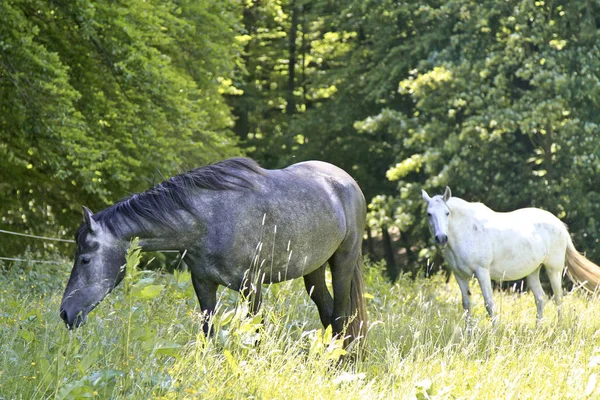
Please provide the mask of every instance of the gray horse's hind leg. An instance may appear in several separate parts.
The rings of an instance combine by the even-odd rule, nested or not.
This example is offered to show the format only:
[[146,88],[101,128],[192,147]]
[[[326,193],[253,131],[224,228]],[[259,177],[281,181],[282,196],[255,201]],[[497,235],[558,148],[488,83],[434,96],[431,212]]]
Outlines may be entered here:
[[202,328],[205,335],[210,336],[212,335],[211,327],[209,319],[214,314],[217,302],[216,297],[218,286],[216,283],[200,279],[196,277],[192,273],[192,282],[198,299],[200,304],[200,307],[204,314],[204,320],[202,324]]
[[541,267],[526,277],[528,286],[531,290],[534,296],[535,301],[537,309],[537,323],[539,323],[543,317],[543,312],[545,300],[545,294],[540,282],[539,275]]
[[331,317],[333,312],[334,304],[333,299],[326,285],[325,277],[326,267],[326,263],[316,270],[304,276],[305,287],[311,298],[316,305],[320,316],[321,321],[324,327],[331,325]]
[[[354,317],[352,309],[351,296],[352,281],[355,273],[355,268],[360,256],[360,246],[349,246],[347,250],[343,244],[334,254],[329,261],[331,268],[333,292],[333,308],[331,320],[332,328],[334,334],[342,334],[347,323]],[[357,337],[351,337],[345,345]],[[350,336],[353,336],[351,332]]]

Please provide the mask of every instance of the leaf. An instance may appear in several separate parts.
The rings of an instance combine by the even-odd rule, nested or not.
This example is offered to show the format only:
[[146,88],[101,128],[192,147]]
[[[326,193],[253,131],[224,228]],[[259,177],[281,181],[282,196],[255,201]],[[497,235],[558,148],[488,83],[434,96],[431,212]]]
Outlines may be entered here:
[[18,334],[19,336],[19,337],[23,338],[26,342],[30,343],[31,342],[35,339],[35,335],[33,333],[26,329],[21,329]]
[[323,333],[322,340],[323,343],[327,343],[331,342],[333,336],[332,331],[332,326],[330,325],[329,324]]
[[98,360],[98,356],[100,355],[100,348],[96,347],[90,349],[90,352],[84,355],[78,364],[78,368],[81,373],[83,374],[87,373],[91,366]]
[[239,368],[238,364],[229,350],[225,349],[223,353],[232,372],[235,374],[239,373]]
[[98,386],[103,383],[110,382],[115,382],[117,378],[124,376],[124,372],[120,370],[108,369],[109,370],[104,370],[96,372],[90,375],[89,380],[93,386]]
[[138,290],[134,290],[134,295],[137,299],[144,300],[149,300],[154,298],[158,296],[162,291],[165,285],[161,284],[156,285],[149,285],[142,288]]
[[225,312],[224,312],[220,319],[219,320],[219,325],[221,326],[225,326],[231,322],[234,316],[235,312],[235,310],[230,310]]
[[597,383],[597,376],[594,372],[589,376],[585,391],[585,396],[587,397],[591,395],[594,391],[596,387]]
[[54,379],[53,374],[55,371],[56,367],[52,364],[45,358],[41,358],[38,362],[42,378],[42,382],[46,385],[48,384]]
[[182,348],[182,345],[174,342],[162,341],[155,348],[155,354],[160,355],[164,355],[176,358],[179,358],[180,349]]

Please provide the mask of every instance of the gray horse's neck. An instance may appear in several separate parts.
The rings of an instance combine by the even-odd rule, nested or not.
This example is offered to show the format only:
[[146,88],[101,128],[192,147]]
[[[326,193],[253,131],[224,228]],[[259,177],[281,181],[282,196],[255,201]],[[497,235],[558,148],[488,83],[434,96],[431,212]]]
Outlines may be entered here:
[[174,250],[183,251],[189,246],[188,242],[189,232],[193,229],[198,230],[199,221],[195,220],[180,220],[178,225],[181,229],[176,231],[164,226],[159,226],[147,220],[143,226],[128,221],[122,225],[119,239],[123,241],[129,241],[135,237],[139,238],[139,244],[144,251],[155,251]]

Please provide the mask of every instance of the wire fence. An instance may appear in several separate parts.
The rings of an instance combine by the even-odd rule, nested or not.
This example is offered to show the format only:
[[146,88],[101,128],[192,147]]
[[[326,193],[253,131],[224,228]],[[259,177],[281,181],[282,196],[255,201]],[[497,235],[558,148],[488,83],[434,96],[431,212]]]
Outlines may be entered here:
[[35,263],[54,264],[56,265],[63,264],[62,262],[52,261],[40,260],[26,259],[20,258],[4,257],[0,257],[0,260],[18,262],[28,262]]
[[57,241],[71,243],[75,243],[75,240],[57,238],[47,237],[29,234],[14,232],[0,229],[0,233],[2,233],[19,236],[33,238],[42,240]]
[[[54,241],[69,243],[75,243],[75,241],[70,239],[66,239],[50,237],[36,235],[17,232],[0,229],[0,233],[18,236],[31,238],[39,240]],[[28,259],[12,257],[0,257],[0,260],[8,261],[21,262],[41,263],[50,264],[63,264],[60,262]],[[168,253],[178,253],[178,250],[165,250],[159,252]]]
[[[75,243],[74,240],[58,238],[42,236],[11,231],[0,229],[0,233],[17,236],[31,238],[39,240],[50,241],[54,241],[70,243]],[[27,259],[23,258],[11,257],[0,257],[0,260],[6,261],[19,262],[24,262],[46,264],[56,264],[54,265],[62,264],[62,262],[42,260]]]

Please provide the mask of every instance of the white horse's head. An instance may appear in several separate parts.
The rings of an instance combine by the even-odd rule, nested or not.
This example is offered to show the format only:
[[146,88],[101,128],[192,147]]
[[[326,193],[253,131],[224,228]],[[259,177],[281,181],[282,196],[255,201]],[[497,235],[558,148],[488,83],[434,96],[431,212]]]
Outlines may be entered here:
[[447,202],[452,196],[450,188],[447,186],[443,195],[437,195],[432,198],[428,195],[426,191],[422,189],[422,197],[427,203],[427,213],[430,226],[436,243],[441,247],[445,247],[448,242],[448,226],[450,213],[450,209],[447,204]]

